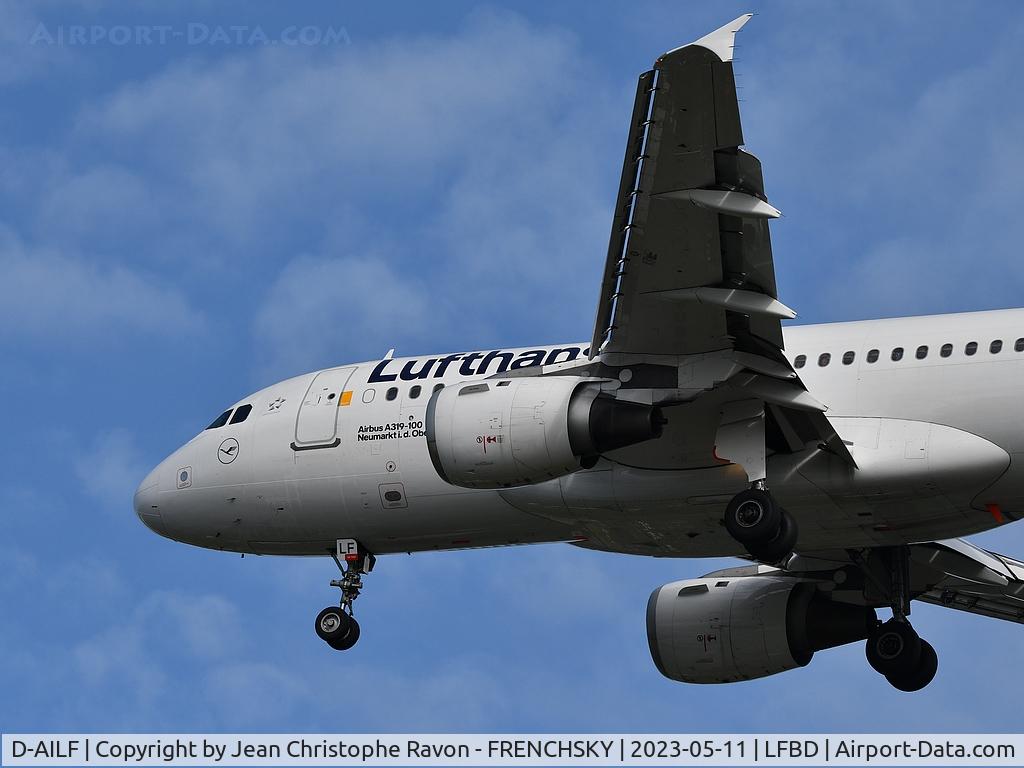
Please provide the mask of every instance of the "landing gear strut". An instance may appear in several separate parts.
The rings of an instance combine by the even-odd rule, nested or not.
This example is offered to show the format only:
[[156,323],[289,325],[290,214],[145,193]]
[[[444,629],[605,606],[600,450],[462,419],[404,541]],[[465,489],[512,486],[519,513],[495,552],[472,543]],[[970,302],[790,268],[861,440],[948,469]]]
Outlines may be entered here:
[[750,555],[759,561],[771,563],[780,561],[792,552],[798,533],[796,522],[785,510],[778,506],[768,491],[764,480],[759,480],[749,489],[734,496],[727,506],[724,518],[725,527],[732,537],[746,548]]
[[798,537],[797,525],[791,516],[775,503],[767,488],[766,407],[763,401],[753,399],[728,402],[723,405],[719,424],[715,437],[715,458],[740,465],[752,486],[734,496],[727,505],[723,521],[727,530],[736,541],[742,544],[753,558],[761,562],[774,563],[780,562],[792,553]]
[[931,682],[937,672],[938,662],[937,655],[931,644],[921,638],[913,628],[907,618],[910,612],[909,547],[891,547],[880,551],[889,574],[889,586],[888,593],[894,617],[884,623],[880,622],[868,636],[865,649],[867,659],[872,668],[884,676],[891,685],[901,691],[911,692],[923,689]]
[[353,604],[362,589],[362,574],[371,572],[375,563],[375,557],[353,540],[338,540],[336,553],[332,551],[331,555],[342,574],[342,579],[331,580],[331,586],[337,587],[342,591],[339,606],[329,606],[319,613],[315,621],[315,630],[318,636],[336,650],[347,650],[355,645],[360,635],[360,626],[354,617]]

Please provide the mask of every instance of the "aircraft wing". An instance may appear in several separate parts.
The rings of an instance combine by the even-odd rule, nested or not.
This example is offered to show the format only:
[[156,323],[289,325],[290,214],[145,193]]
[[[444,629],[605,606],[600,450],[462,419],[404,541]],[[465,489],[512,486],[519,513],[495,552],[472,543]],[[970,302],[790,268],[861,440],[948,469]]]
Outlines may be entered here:
[[942,576],[935,580],[930,589],[917,597],[922,601],[967,612],[1024,624],[1024,562],[979,548],[962,540],[950,540],[915,546],[912,551],[916,555],[914,559]]
[[[952,539],[909,545],[909,590],[914,599],[940,606],[1024,624],[1024,562],[988,551],[960,539]],[[784,569],[775,572],[830,584],[829,595],[838,602],[887,605],[886,588],[889,578],[884,559],[884,548],[802,553],[791,558]],[[841,571],[850,577],[836,580],[835,575]],[[751,574],[752,566],[738,570]],[[851,565],[856,566],[856,576],[852,576]],[[763,572],[766,566],[755,566]]]
[[639,78],[592,343],[594,352],[665,355],[709,352],[746,344],[777,349],[782,346],[780,319],[796,315],[777,300],[767,220],[781,215],[765,198],[759,160],[739,147],[743,144],[732,62],[733,35],[752,17],[748,13],[697,42],[666,53]]
[[[782,320],[796,314],[777,299],[768,221],[781,215],[765,197],[760,161],[744,150],[732,61],[735,34],[752,16],[747,13],[696,42],[664,54],[639,78],[590,353],[609,367],[643,367],[654,385],[648,399],[661,402],[684,401],[725,385],[733,391],[723,400],[752,401],[768,408],[793,451],[818,443],[853,465],[850,454],[823,414],[825,407],[810,396],[783,354]],[[645,387],[643,380],[633,380],[631,388]]]

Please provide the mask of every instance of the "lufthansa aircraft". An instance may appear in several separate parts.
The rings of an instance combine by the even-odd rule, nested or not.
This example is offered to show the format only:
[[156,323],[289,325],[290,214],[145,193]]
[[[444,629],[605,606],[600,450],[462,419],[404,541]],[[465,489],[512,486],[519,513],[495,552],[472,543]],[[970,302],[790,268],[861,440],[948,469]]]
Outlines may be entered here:
[[326,608],[315,619],[317,635],[337,650],[349,649],[360,636],[352,605],[379,554],[559,541],[601,551],[664,557],[741,556],[750,564],[661,586],[647,603],[647,631],[654,664],[671,680],[719,684],[761,677],[808,664],[816,651],[865,639],[867,662],[900,691],[921,690],[937,673],[936,653],[908,622],[913,600],[1024,623],[1024,563],[956,539],[1024,517],[1024,430],[1017,417],[1024,364],[1024,309],[782,328],[795,313],[777,298],[768,222],[781,214],[765,197],[760,162],[743,148],[732,62],[734,35],[751,17],[746,14],[694,43],[668,52],[639,77],[592,339],[583,343],[385,359],[325,369],[280,382],[240,400],[147,475],[134,495],[136,513],[155,533],[193,545],[240,553],[333,556],[340,570],[340,605]]

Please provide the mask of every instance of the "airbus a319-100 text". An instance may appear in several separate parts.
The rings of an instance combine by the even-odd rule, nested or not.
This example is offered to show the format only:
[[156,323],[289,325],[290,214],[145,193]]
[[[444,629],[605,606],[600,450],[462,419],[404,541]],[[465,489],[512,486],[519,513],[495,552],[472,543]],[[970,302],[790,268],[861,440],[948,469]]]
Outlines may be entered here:
[[1024,563],[958,539],[1024,516],[1024,442],[1019,395],[1024,382],[1024,309],[782,328],[794,314],[777,296],[768,222],[779,215],[765,195],[760,162],[743,148],[732,61],[733,41],[747,14],[695,42],[664,54],[639,78],[592,338],[580,343],[379,360],[325,369],[274,384],[239,401],[147,475],[135,493],[135,510],[146,525],[163,536],[202,547],[242,553],[333,556],[340,570],[340,601],[315,617],[316,633],[334,649],[348,649],[360,635],[352,607],[378,555],[556,541],[607,552],[665,557],[740,556],[748,564],[657,588],[647,604],[647,630],[653,662],[671,680],[715,684],[763,677],[807,664],[817,650],[864,641],[868,663],[901,691],[922,689],[936,675],[937,654],[908,621],[915,600],[1021,623],[1024,619]]

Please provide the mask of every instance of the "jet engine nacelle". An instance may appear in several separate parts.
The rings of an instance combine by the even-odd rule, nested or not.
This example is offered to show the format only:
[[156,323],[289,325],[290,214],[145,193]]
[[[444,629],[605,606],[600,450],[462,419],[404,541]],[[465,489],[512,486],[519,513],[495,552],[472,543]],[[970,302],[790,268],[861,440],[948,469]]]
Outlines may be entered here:
[[445,481],[461,487],[494,489],[537,483],[568,474],[592,463],[602,453],[660,436],[663,420],[657,407],[623,401],[602,394],[595,381],[567,376],[509,378],[456,384],[435,392],[427,407],[425,427],[429,451],[435,469]]
[[647,608],[647,627],[650,652],[660,673],[673,680],[691,683],[723,683],[760,678],[808,664],[815,651],[865,639],[877,619],[873,608],[832,602],[818,593],[813,583],[769,575],[738,577],[714,577],[672,582],[653,591]]

